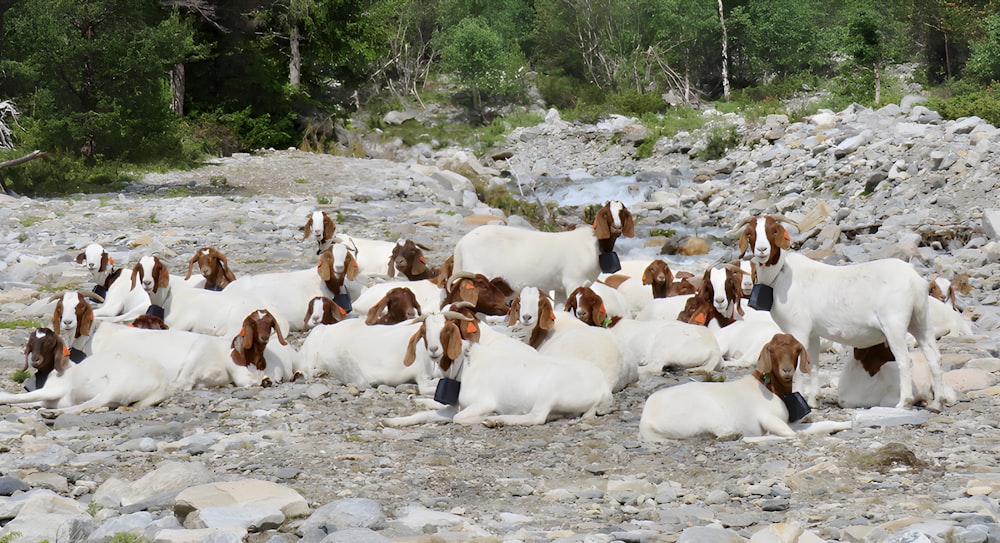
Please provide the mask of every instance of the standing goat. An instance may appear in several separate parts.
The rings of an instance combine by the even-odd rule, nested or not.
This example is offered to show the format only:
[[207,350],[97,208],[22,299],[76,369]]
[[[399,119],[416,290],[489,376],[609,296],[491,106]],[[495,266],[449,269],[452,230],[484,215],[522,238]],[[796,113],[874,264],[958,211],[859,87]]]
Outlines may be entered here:
[[454,251],[454,268],[456,274],[461,272],[480,273],[488,277],[503,277],[515,292],[531,285],[545,291],[554,291],[560,300],[578,286],[595,282],[600,274],[599,253],[610,250],[619,236],[634,237],[634,221],[630,212],[618,201],[608,202],[598,213],[592,228],[579,228],[564,232],[542,232],[501,225],[485,225],[475,228],[459,240]]
[[[806,346],[811,360],[818,361],[821,337],[853,347],[870,347],[886,341],[899,366],[900,396],[896,407],[907,407],[914,403],[910,358],[907,348],[907,332],[913,335],[928,361],[933,377],[934,398],[928,407],[939,410],[943,403],[955,403],[955,393],[943,380],[939,353],[928,316],[928,285],[909,264],[895,259],[886,259],[839,267],[816,262],[802,255],[788,251],[792,239],[779,221],[792,222],[782,216],[763,216],[745,219],[737,228],[743,228],[739,241],[740,259],[749,251],[751,260],[756,263],[758,282],[773,288],[773,305],[770,310],[772,318],[784,332],[791,334]],[[815,405],[819,387],[818,371],[809,375],[806,397],[810,405]]]

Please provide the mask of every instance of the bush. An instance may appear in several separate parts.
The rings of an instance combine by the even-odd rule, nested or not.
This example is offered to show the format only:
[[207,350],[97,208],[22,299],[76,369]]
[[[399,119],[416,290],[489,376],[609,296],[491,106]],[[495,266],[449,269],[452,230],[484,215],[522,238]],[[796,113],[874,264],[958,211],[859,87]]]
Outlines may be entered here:
[[[64,153],[55,153],[12,168],[7,168],[3,171],[9,187],[16,192],[28,195],[55,195],[79,192],[113,192],[121,189],[126,182],[133,180],[136,176],[127,170],[124,164],[109,160],[90,161]],[[0,160],[9,160],[17,154],[8,151],[0,154]]]
[[954,119],[971,116],[977,116],[994,125],[1000,125],[1000,92],[996,86],[992,85],[986,88],[973,89],[967,86],[957,86],[955,90],[961,93],[947,98],[933,97],[927,102],[927,107],[938,112],[946,119]]
[[740,136],[736,125],[724,124],[726,125],[716,125],[710,128],[706,138],[706,146],[698,152],[698,158],[703,161],[716,160],[725,156],[728,149],[735,147],[740,144],[742,138]]
[[616,94],[611,96],[608,101],[616,113],[623,115],[634,116],[641,116],[647,114],[664,112],[667,108],[667,103],[659,94],[641,93],[634,91],[627,91],[627,92]]
[[605,101],[605,93],[595,86],[572,77],[561,75],[549,75],[539,74],[536,80],[536,85],[541,96],[547,104],[560,110],[575,108],[582,103],[601,104]]

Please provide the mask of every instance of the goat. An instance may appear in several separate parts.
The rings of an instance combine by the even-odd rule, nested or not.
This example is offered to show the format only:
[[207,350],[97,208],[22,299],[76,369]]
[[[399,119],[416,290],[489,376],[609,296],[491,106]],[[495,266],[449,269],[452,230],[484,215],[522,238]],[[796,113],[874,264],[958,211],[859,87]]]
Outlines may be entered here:
[[[897,405],[899,398],[899,367],[892,352],[885,342],[866,348],[853,348],[852,359],[846,362],[840,376],[838,384],[838,405],[844,408],[891,407]],[[912,378],[915,402],[927,401],[933,398],[931,387],[932,376],[925,358],[916,353],[912,353]]]
[[304,239],[313,239],[317,244],[317,249],[316,254],[319,255],[331,245],[335,241],[334,237],[336,230],[336,223],[326,212],[317,210],[310,214],[304,226],[303,233]]
[[[553,332],[556,325],[556,315],[550,298],[538,289],[534,287],[525,287],[512,302],[508,311],[508,326],[514,326],[519,323],[531,332],[525,343],[537,350]],[[569,323],[577,319],[567,318],[569,319],[559,319],[560,327],[565,323]]]
[[795,371],[809,372],[811,362],[803,345],[789,334],[777,334],[760,350],[756,369],[752,374],[731,382],[689,382],[656,391],[646,399],[639,424],[639,432],[642,439],[651,443],[663,443],[670,439],[679,439],[708,434],[719,438],[737,435],[745,437],[761,436],[766,433],[784,437],[793,437],[796,432],[789,424],[788,410],[782,398],[791,393]]
[[[424,357],[435,362],[446,356],[457,358],[461,354],[455,347],[441,342],[441,335],[446,323],[444,314],[429,314],[417,320],[390,326],[369,326],[359,319],[348,319],[332,325],[320,325],[311,330],[302,344],[297,369],[307,378],[326,374],[342,384],[353,383],[361,387],[384,384],[394,386],[406,383],[416,383],[420,393],[427,395],[434,393],[436,381],[428,371],[428,365],[424,362],[404,364],[404,360]],[[418,334],[425,338],[425,348],[418,350],[415,341],[411,347],[411,339]]]
[[361,286],[354,281],[359,269],[351,251],[342,243],[335,243],[329,248],[323,251],[315,268],[288,272],[275,272],[243,276],[232,282],[222,291],[223,295],[238,297],[252,296],[261,307],[268,309],[289,330],[297,331],[305,328],[306,324],[303,319],[310,301],[319,296],[334,298],[341,294],[349,294],[353,297],[360,293]]
[[643,285],[651,285],[653,298],[662,298],[681,295],[694,294],[699,287],[689,280],[694,276],[687,272],[678,272],[676,278],[671,271],[668,264],[661,259],[655,259],[645,268],[641,277]]
[[664,298],[652,299],[635,317],[636,320],[643,321],[670,321],[677,320],[678,316],[682,312],[693,295],[680,295]]
[[[598,410],[609,406],[612,399],[611,390],[601,370],[588,361],[572,357],[544,355],[516,340],[497,334],[489,344],[470,339],[466,363],[461,365],[456,378],[462,382],[457,405],[384,420],[386,426],[405,426],[422,423],[450,421],[461,424],[512,425],[528,425],[543,424],[554,415],[582,416],[587,419],[595,416]],[[439,376],[444,374],[443,366],[435,365],[428,370]]]
[[444,291],[436,284],[428,280],[408,281],[397,280],[374,284],[363,290],[357,298],[353,300],[353,311],[360,315],[365,315],[384,298],[387,293],[395,288],[406,288],[415,294],[417,301],[422,308],[434,310],[442,306]]
[[303,329],[307,330],[320,324],[333,324],[347,318],[347,312],[340,306],[330,298],[326,296],[316,296],[309,301],[303,323]]
[[68,357],[74,362],[78,363],[82,361],[90,351],[91,334],[95,324],[94,312],[86,298],[93,298],[98,295],[91,292],[81,291],[79,292],[67,292],[61,295],[52,296],[56,301],[51,320],[53,331],[60,336],[69,349]]
[[572,314],[587,325],[608,328],[613,326],[622,318],[622,314],[614,315],[609,313],[602,297],[591,288],[586,286],[579,286],[571,293],[567,299],[564,310]]
[[160,365],[165,373],[165,381],[174,390],[190,390],[197,387],[211,388],[229,385],[245,387],[261,383],[262,378],[249,368],[236,365],[232,358],[232,338],[216,337],[176,329],[158,330],[137,328],[111,322],[102,324],[94,334],[92,357],[100,353],[115,352],[128,356],[152,359]]
[[391,325],[415,318],[421,314],[421,307],[413,291],[405,287],[396,287],[387,292],[380,301],[369,309],[365,323],[369,325]]
[[962,273],[957,275],[951,280],[939,276],[929,282],[928,294],[932,297],[944,302],[950,302],[952,309],[958,310],[956,298],[958,293],[968,295],[971,291],[971,287],[968,273]]
[[[744,228],[739,239],[740,259],[751,250],[751,260],[756,263],[758,282],[773,288],[773,305],[770,310],[772,317],[784,333],[790,333],[806,346],[811,360],[818,360],[821,337],[853,347],[869,347],[886,341],[900,368],[900,396],[897,407],[913,405],[912,372],[907,346],[907,332],[913,335],[928,361],[933,377],[934,398],[929,404],[930,409],[940,409],[942,403],[955,403],[955,392],[943,381],[938,348],[930,327],[928,312],[928,285],[909,264],[893,258],[839,267],[816,262],[799,254],[789,252],[790,236],[778,220],[792,222],[780,216],[749,217],[736,228]],[[815,404],[819,383],[817,371],[807,379],[806,397],[811,406]]]
[[430,248],[410,240],[400,240],[394,246],[388,262],[388,274],[390,278],[395,277],[397,271],[411,281],[424,279],[431,280],[437,277],[439,270],[428,267],[425,256],[421,250],[430,250]]
[[515,292],[529,286],[536,287],[546,292],[553,291],[561,299],[578,286],[595,282],[600,273],[599,256],[619,235],[634,236],[634,223],[627,209],[617,201],[608,203],[598,212],[593,228],[579,228],[569,231],[552,233],[527,230],[504,225],[483,225],[472,230],[457,242],[454,252],[454,269],[456,274],[461,272],[480,273],[488,277],[503,277]]
[[945,302],[932,296],[928,296],[928,310],[931,328],[935,337],[939,339],[945,336],[967,336],[973,334],[971,323],[966,317]]
[[288,343],[283,336],[280,326],[273,315],[265,309],[259,309],[249,314],[244,320],[240,333],[234,337],[231,343],[232,348],[230,356],[233,362],[238,366],[249,368],[251,366],[265,375],[261,382],[262,386],[269,386],[274,382],[281,382],[293,379],[294,352],[290,347],[283,350],[277,350],[270,341],[272,330],[280,346],[287,347]]
[[746,260],[740,260],[732,264],[737,265],[742,271],[740,288],[741,296],[746,299],[750,298],[753,286],[757,281],[756,263]]
[[[123,277],[120,269],[115,273],[108,274],[104,284],[104,300],[100,307],[94,310],[94,317],[99,320],[130,321],[147,311],[151,303],[148,293],[142,288],[135,288],[135,283]],[[85,259],[88,267],[92,270],[99,270],[99,264],[94,265],[91,253],[97,251],[88,246]],[[95,287],[95,292],[103,292]],[[97,276],[104,272],[96,272]]]
[[353,251],[353,256],[359,269],[359,273],[369,276],[373,275],[388,276],[389,270],[388,266],[393,252],[397,244],[393,242],[360,238],[344,235],[336,238],[339,243],[343,243]]
[[443,306],[463,301],[472,304],[474,311],[485,315],[496,316],[506,315],[508,311],[507,299],[515,294],[508,283],[502,278],[496,277],[490,280],[484,274],[473,274],[462,272],[454,275],[448,283],[447,291],[441,305]]
[[168,330],[169,326],[159,317],[152,315],[144,314],[136,318],[129,326],[136,328],[152,330]]
[[721,351],[713,334],[704,326],[683,323],[676,320],[644,321],[629,319],[620,319],[610,329],[621,343],[625,357],[633,359],[643,373],[659,373],[665,370],[679,369],[697,371],[714,371],[721,362]]
[[0,393],[0,404],[38,403],[41,407],[75,413],[102,408],[133,404],[140,408],[158,404],[169,395],[169,382],[162,367],[156,362],[145,357],[127,355],[116,352],[94,354],[88,357],[85,364],[72,364],[65,353],[69,351],[58,335],[48,328],[39,328],[31,336],[25,349],[26,366],[30,358],[32,366],[37,368],[52,367],[42,387],[29,392],[18,394]]
[[92,291],[102,298],[102,302],[106,297],[111,284],[121,275],[121,268],[114,265],[114,260],[101,244],[91,243],[76,257],[76,263],[87,267],[95,284]]
[[678,320],[689,323],[706,325],[713,320],[722,328],[743,317],[744,312],[741,306],[741,284],[742,272],[727,266],[723,268],[710,267],[705,271],[700,288],[687,302],[684,309],[678,315]]
[[236,279],[229,266],[227,257],[223,253],[212,247],[205,247],[196,251],[194,255],[190,260],[188,270],[184,279],[188,280],[192,275],[194,265],[197,264],[201,274],[205,280],[204,288],[208,290],[221,290]]

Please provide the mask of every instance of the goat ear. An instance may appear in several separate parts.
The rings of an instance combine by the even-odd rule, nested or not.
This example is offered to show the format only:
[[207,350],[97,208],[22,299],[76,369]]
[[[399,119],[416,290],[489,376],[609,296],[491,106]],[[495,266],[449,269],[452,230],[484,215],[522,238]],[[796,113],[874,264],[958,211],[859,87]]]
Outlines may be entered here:
[[[579,289],[575,289],[567,298],[566,302],[564,306],[564,311],[569,312],[576,314],[578,307],[577,298],[577,294]],[[538,316],[541,318],[541,315]]]
[[462,355],[462,339],[460,331],[455,323],[449,322],[444,328],[442,332],[444,341],[445,353],[448,359],[455,360]]
[[417,343],[425,333],[426,329],[425,325],[421,325],[417,332],[412,335],[408,342],[403,361],[404,366],[410,367],[416,359],[416,347]]
[[479,294],[480,294],[479,289],[476,289],[472,281],[464,281],[459,284],[459,296],[462,301],[468,302],[474,305],[478,304]]
[[328,281],[332,280],[333,270],[332,253],[329,248],[321,253],[317,266],[317,273],[323,281]]
[[281,345],[287,345],[287,342],[277,321],[272,314],[271,319],[272,327],[276,335],[278,340]]
[[421,275],[427,272],[426,260],[425,256],[421,253],[417,253],[418,258],[411,264],[410,269],[410,273],[413,275]]
[[231,270],[228,263],[228,259],[225,254],[217,251],[217,261],[222,269],[225,278],[229,281],[235,281],[236,279],[235,275]]
[[788,232],[780,223],[776,223],[775,237],[774,242],[776,246],[782,249],[789,249],[791,241],[790,236]]
[[608,316],[606,310],[605,304],[602,302],[600,302],[595,310],[591,312],[591,319],[596,326],[604,326],[604,323],[608,320]]
[[739,248],[740,252],[738,259],[742,259],[745,255],[750,245],[750,237],[752,230],[751,226],[749,224],[743,231],[740,236],[738,243]]
[[767,345],[765,345],[760,352],[757,363],[757,370],[761,373],[766,375],[772,372],[773,366],[773,362]]
[[169,273],[165,265],[157,259],[157,263],[154,267],[155,280],[153,292],[157,292],[158,288],[167,288],[169,285]]
[[51,321],[53,331],[56,335],[60,335],[60,323],[61,325],[63,307],[62,304],[57,302],[52,314]]
[[374,325],[378,320],[381,315],[387,308],[389,302],[388,300],[388,296],[383,296],[381,300],[375,305],[370,308],[367,314],[365,321],[367,325]]
[[77,318],[78,323],[77,336],[90,336],[94,318],[93,311],[89,304],[81,298],[80,303],[78,303]]
[[623,207],[621,210],[620,217],[622,224],[622,235],[630,238],[635,236],[635,224],[633,216],[629,210]]
[[346,278],[349,280],[355,280],[359,274],[359,266],[357,262],[352,254],[348,253],[347,258],[345,263],[346,267]]
[[395,277],[395,267],[394,263],[395,259],[395,253],[388,258],[388,270],[387,275],[391,278]]
[[555,315],[551,303],[548,299],[542,299],[539,303],[538,327],[543,330],[551,330],[555,324]]
[[606,205],[597,212],[593,225],[595,235],[599,240],[608,239],[611,235],[610,226],[611,220],[609,207]]
[[800,372],[805,373],[811,373],[811,361],[807,351],[803,345],[799,344],[797,352],[797,356],[799,360],[798,367]]
[[648,285],[652,284],[653,278],[652,280],[653,274],[653,265],[651,264],[645,268],[641,277],[641,281],[643,285]]
[[312,230],[312,213],[308,217],[303,229],[304,237],[308,239],[310,237]]
[[86,258],[86,254],[82,252],[76,256],[75,261],[77,264],[81,265],[85,262]]
[[142,270],[141,266],[137,263],[133,268],[131,276],[131,289],[129,290],[134,290],[136,286],[136,281],[137,277],[142,275]]
[[199,257],[199,253],[197,250],[194,255],[190,260],[188,269],[186,274],[184,278],[186,280],[190,279],[193,272],[193,266],[197,261]]
[[508,310],[508,319],[507,326],[514,326],[517,322],[519,317],[520,311],[520,296],[517,296],[512,302]]
[[330,216],[324,215],[324,221],[323,235],[324,239],[330,239],[334,236],[336,228],[336,224]]
[[239,336],[241,339],[243,350],[247,350],[252,347],[254,339],[254,326],[248,317],[244,322],[241,330]]

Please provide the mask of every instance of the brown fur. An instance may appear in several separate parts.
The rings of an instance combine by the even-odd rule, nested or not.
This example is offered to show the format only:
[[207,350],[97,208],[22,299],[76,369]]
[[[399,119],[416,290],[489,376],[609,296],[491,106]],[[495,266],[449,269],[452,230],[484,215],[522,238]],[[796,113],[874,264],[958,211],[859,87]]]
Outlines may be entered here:
[[[795,368],[804,373],[808,373],[811,369],[811,362],[805,347],[790,334],[775,334],[772,338],[761,350],[754,375],[766,385],[775,394],[782,397],[792,393],[792,380]],[[769,379],[764,379],[765,375]]]
[[[152,292],[155,293],[161,288],[166,288],[169,284],[169,271],[159,258],[154,256],[154,266],[150,273],[153,277],[154,281]],[[140,282],[144,280],[144,270],[138,262],[134,267],[131,275],[132,289],[136,288],[137,280]]]
[[344,287],[345,280],[355,280],[359,273],[359,266],[352,253],[348,250],[345,265],[345,273],[339,277],[335,272],[332,252],[332,248],[328,248],[320,254],[320,258],[317,267],[317,271],[320,277],[331,292],[339,295]]
[[[540,293],[537,311],[538,319],[530,334],[528,344],[534,348],[540,347],[555,325],[555,316],[551,300],[544,293]],[[520,312],[520,297],[518,296],[512,303],[508,312],[508,326],[512,326],[517,323]]]
[[308,325],[308,320],[314,309],[314,304],[322,304],[322,309],[321,324],[333,324],[341,321],[347,318],[347,312],[328,297],[322,296],[315,296],[309,303],[303,320],[304,324]]
[[437,278],[438,270],[428,267],[423,250],[431,250],[427,247],[407,239],[404,243],[395,245],[388,262],[388,277],[394,277],[397,270],[411,281]]
[[[790,237],[787,231],[778,220],[771,216],[764,216],[766,235],[773,248],[788,250],[791,242]],[[759,217],[753,217],[746,225],[739,239],[740,258],[741,260],[749,249],[751,252],[756,242],[756,221],[761,220]],[[765,265],[771,266],[776,264],[780,255],[780,250],[772,250],[769,258]]]
[[288,345],[276,320],[268,310],[261,309],[254,311],[245,318],[241,331],[233,340],[231,356],[234,363],[240,366],[247,366],[252,365],[262,372],[266,367],[266,361],[264,357],[264,352],[272,331],[276,334],[278,341],[283,345]]
[[621,236],[630,237],[636,236],[634,230],[635,226],[634,219],[630,211],[626,208],[622,207],[619,216],[621,227],[620,229],[615,228],[609,201],[597,211],[593,225],[594,231],[599,243],[600,250],[603,252],[613,251],[616,239]]
[[617,323],[620,317],[615,317],[609,318],[602,298],[590,288],[585,286],[581,286],[574,290],[567,299],[564,310],[572,313],[583,322],[591,326],[604,327],[610,327]]
[[196,263],[205,279],[204,289],[212,290],[220,290],[236,279],[229,266],[227,257],[223,253],[212,247],[204,247],[197,250],[189,262],[189,267],[185,279],[186,280],[192,276],[194,266]]
[[143,314],[136,318],[129,326],[136,328],[155,330],[166,330],[170,327],[161,319],[153,315]]
[[[90,335],[94,319],[93,310],[82,294],[77,293],[77,302],[72,310],[76,312],[77,328],[74,339]],[[66,310],[63,306],[63,297],[59,296],[51,318],[53,332],[58,335],[61,331],[61,324],[63,312]]]
[[370,308],[365,322],[369,325],[388,325],[397,324],[416,317],[421,314],[421,308],[414,293],[409,288],[397,287],[388,291],[379,302]]
[[873,377],[878,373],[883,365],[896,359],[886,343],[884,342],[873,346],[862,348],[853,348],[853,357],[860,363],[868,374]]
[[452,281],[442,303],[442,307],[459,302],[466,302],[471,303],[475,311],[486,315],[497,316],[508,314],[507,298],[513,295],[514,291],[504,279],[500,278],[488,279],[484,274],[476,274],[470,277],[460,275]]

